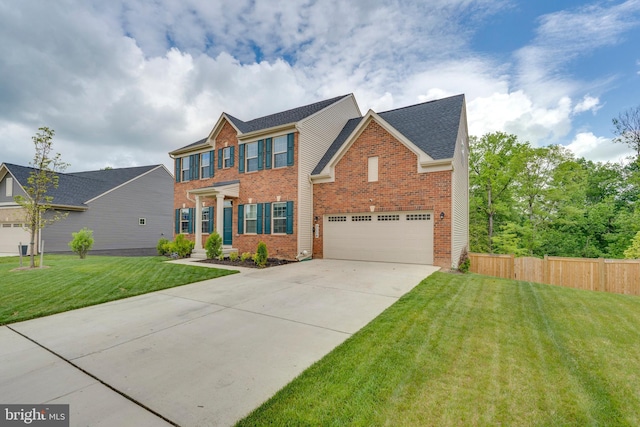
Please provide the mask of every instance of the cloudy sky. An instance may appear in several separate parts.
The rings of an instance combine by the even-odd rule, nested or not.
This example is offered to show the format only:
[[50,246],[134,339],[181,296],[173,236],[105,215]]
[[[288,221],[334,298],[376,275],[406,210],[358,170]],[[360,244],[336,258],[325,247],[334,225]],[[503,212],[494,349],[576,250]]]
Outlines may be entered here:
[[364,115],[369,108],[379,112],[460,93],[466,94],[470,134],[479,135],[501,129],[535,145],[564,144],[579,156],[600,161],[616,161],[630,152],[625,146],[613,144],[611,119],[626,109],[640,104],[640,0],[591,1],[577,0],[536,1],[484,0],[253,0],[0,0],[0,161],[27,165],[33,156],[32,137],[41,125],[55,129],[54,148],[70,165],[70,171],[164,163],[172,170],[167,152],[205,137],[223,111],[245,120],[353,92]]

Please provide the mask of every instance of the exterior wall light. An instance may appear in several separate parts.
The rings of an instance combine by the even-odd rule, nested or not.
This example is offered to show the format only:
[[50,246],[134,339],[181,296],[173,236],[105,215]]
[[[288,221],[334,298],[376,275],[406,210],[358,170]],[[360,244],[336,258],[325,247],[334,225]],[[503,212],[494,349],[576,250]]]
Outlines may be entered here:
[[440,214],[440,220],[443,220],[445,218],[445,214],[446,213],[442,212]]

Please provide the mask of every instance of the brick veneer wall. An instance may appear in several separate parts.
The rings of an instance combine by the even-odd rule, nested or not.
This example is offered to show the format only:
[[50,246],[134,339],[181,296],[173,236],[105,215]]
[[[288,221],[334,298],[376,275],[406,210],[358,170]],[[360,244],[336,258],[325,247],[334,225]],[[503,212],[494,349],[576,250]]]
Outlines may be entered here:
[[[216,143],[215,160],[215,174],[213,178],[201,179],[178,183],[174,183],[174,209],[182,208],[183,202],[187,207],[195,208],[195,202],[187,198],[187,190],[211,186],[217,182],[240,180],[240,186],[239,199],[228,199],[233,201],[233,247],[238,249],[239,253],[246,252],[255,253],[258,242],[262,241],[266,242],[270,257],[278,257],[288,259],[294,259],[297,254],[297,226],[296,222],[298,205],[297,197],[298,169],[298,132],[295,133],[294,146],[294,166],[246,173],[238,173],[238,142],[236,130],[226,121],[215,139]],[[251,197],[253,203],[276,203],[279,195],[282,202],[294,201],[294,233],[290,235],[273,235],[261,234],[257,235],[243,234],[237,235],[238,205],[243,204],[248,204]],[[227,169],[217,169],[218,149],[226,146],[234,146],[234,167]],[[215,198],[207,197],[200,200],[205,201],[205,206],[216,206]],[[187,234],[187,238],[194,240],[196,234]],[[209,235],[203,234],[203,245]]]
[[[314,184],[314,218],[317,217],[320,230],[319,238],[314,238],[313,255],[318,258],[323,257],[323,214],[369,212],[370,206],[375,205],[375,211],[434,210],[434,265],[451,268],[451,203],[452,175],[451,171],[417,173],[417,156],[376,122],[372,120],[335,167],[335,182]],[[379,156],[378,182],[368,182],[368,157]],[[440,220],[440,212],[445,212],[445,218]]]

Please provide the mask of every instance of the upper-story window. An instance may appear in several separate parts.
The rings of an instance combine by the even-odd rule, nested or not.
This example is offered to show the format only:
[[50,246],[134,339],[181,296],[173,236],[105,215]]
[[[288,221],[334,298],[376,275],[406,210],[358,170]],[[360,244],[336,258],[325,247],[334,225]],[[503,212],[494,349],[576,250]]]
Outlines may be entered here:
[[246,172],[258,171],[258,142],[251,143],[246,143]]
[[287,166],[287,135],[283,135],[273,139],[273,162],[274,168],[285,167]]
[[206,152],[201,154],[200,164],[201,172],[200,174],[201,178],[208,178],[210,174],[210,167],[212,159],[211,158],[211,152]]
[[181,160],[181,179],[182,181],[186,181],[190,180],[190,157],[186,156],[188,157],[183,157]]
[[223,167],[225,168],[229,168],[233,165],[231,157],[231,147],[227,147],[223,148]]

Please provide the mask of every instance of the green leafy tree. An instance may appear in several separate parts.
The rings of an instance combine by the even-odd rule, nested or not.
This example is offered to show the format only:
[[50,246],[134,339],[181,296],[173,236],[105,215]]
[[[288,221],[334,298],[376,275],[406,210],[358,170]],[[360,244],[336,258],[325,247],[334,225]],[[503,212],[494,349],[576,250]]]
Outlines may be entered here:
[[35,268],[36,239],[40,231],[47,225],[66,217],[66,214],[56,212],[45,217],[45,213],[52,210],[53,197],[47,194],[50,189],[58,188],[59,179],[57,173],[65,170],[69,165],[62,161],[59,153],[53,155],[53,138],[55,131],[46,127],[40,127],[38,132],[32,138],[35,148],[34,158],[30,164],[33,168],[23,188],[27,196],[18,195],[13,198],[24,209],[27,228],[30,233],[30,248],[31,254],[30,267]]
[[482,236],[472,240],[472,251],[494,252],[494,236],[496,228],[496,222],[500,219],[505,220],[514,216],[514,204],[513,193],[515,180],[524,168],[524,162],[525,148],[529,145],[519,143],[516,136],[500,132],[486,134],[479,139],[475,137],[470,137],[470,213],[471,231]]
[[636,259],[640,258],[640,230],[639,233],[638,231],[633,239],[632,238],[631,244],[624,252],[624,257],[627,259]]
[[78,254],[81,259],[85,259],[88,252],[92,247],[94,243],[93,231],[85,227],[80,230],[80,231],[71,233],[73,238],[68,244],[72,251]]

